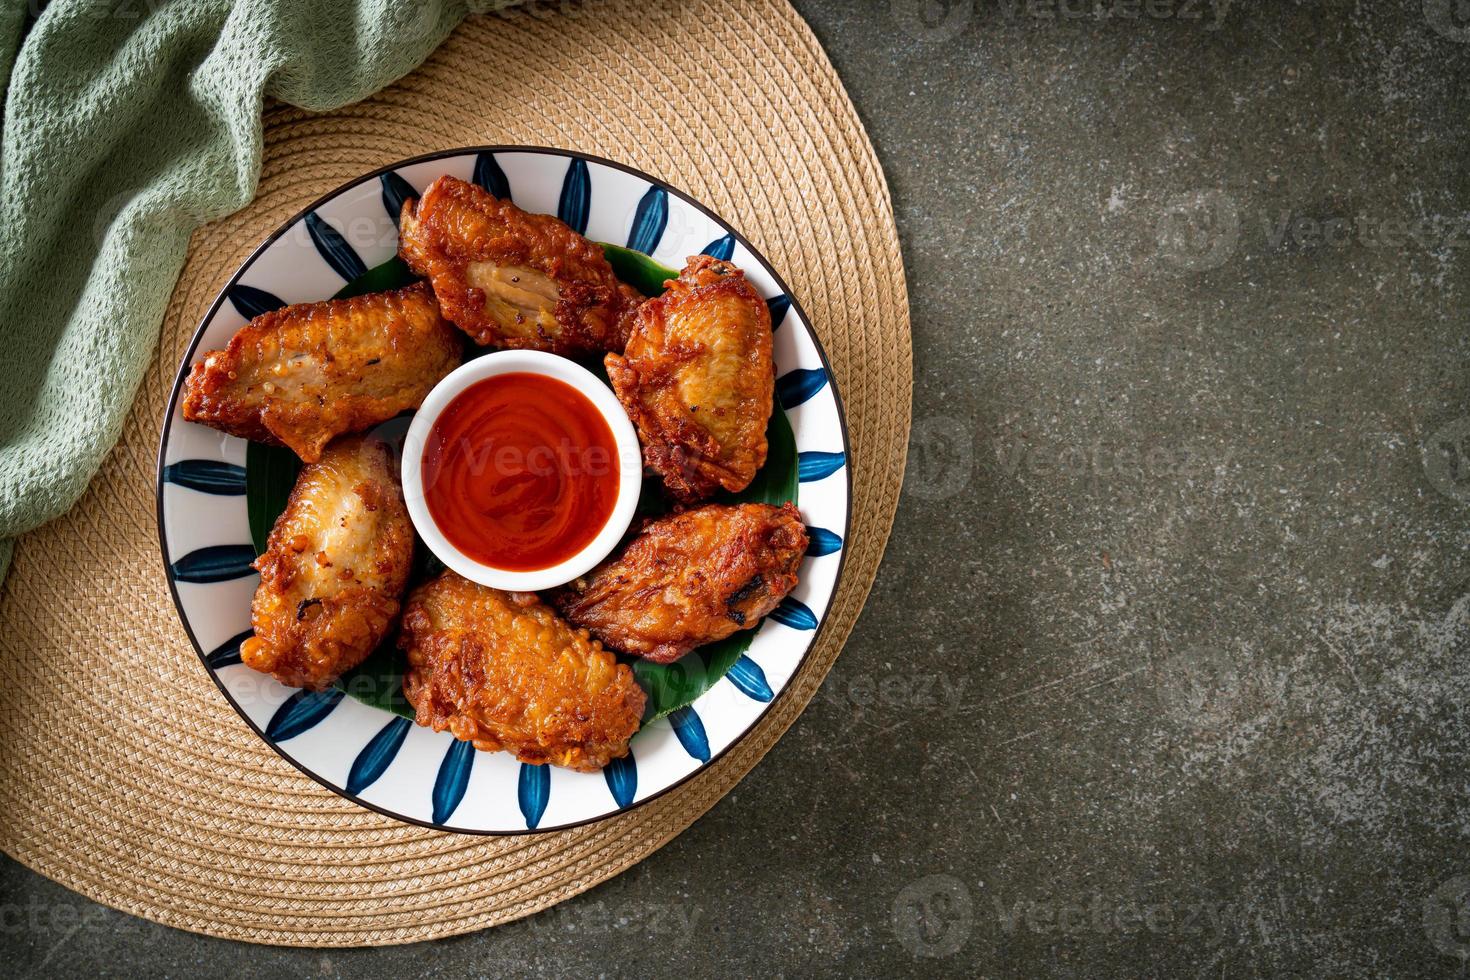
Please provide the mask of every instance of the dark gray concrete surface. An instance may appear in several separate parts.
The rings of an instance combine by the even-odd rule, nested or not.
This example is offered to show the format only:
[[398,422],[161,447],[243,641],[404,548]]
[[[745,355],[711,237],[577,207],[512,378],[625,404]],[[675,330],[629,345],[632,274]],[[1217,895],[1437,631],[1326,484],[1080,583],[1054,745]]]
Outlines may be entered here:
[[184,934],[93,905],[7,861],[1,869],[5,971],[26,975],[329,976],[855,974],[931,973],[1006,976],[1463,975],[1470,950],[1470,530],[1470,177],[1470,20],[1454,20],[1454,2],[1215,5],[1178,0],[980,4],[799,0],[868,125],[891,182],[910,280],[916,357],[915,430],[907,485],[887,557],[866,610],[822,694],[758,768],[694,827],[634,870],[552,911],[505,929],[404,949],[320,952],[255,948]]

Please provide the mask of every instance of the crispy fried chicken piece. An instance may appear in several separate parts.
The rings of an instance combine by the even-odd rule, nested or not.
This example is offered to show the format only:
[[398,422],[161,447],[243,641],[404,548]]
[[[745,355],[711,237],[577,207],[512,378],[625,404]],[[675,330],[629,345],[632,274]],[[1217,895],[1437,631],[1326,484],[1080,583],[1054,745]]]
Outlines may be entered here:
[[808,544],[808,535],[795,505],[744,504],[731,506],[715,504],[649,521],[617,558],[553,594],[553,601],[569,621],[588,630],[610,648],[660,663],[672,662],[695,648],[757,625],[796,585],[799,566]]
[[704,255],[691,257],[678,280],[671,281],[667,292],[640,305],[624,355],[608,354],[605,362],[613,387],[639,431],[646,468],[660,475],[669,491],[686,505],[705,499],[721,488],[735,493],[747,487],[766,459],[767,445],[765,433],[773,402],[774,373],[770,316],[766,304],[733,264]]
[[572,628],[532,593],[509,593],[482,586],[449,571],[410,593],[398,643],[409,659],[403,687],[421,725],[450,733],[484,751],[507,750],[523,762],[552,764],[592,772],[627,754],[629,740],[639,727],[646,697],[629,670],[583,630]]
[[463,343],[441,316],[429,286],[419,283],[401,289],[340,300],[292,305],[254,318],[237,332],[224,351],[210,351],[191,371],[185,387],[183,417],[252,441],[288,446],[305,462],[317,462],[326,443],[340,434],[363,431],[421,403],[431,388],[460,363]]
[[251,608],[254,636],[241,643],[241,658],[248,667],[274,676],[285,685],[321,690],[366,658],[382,641],[397,614],[412,560],[413,532],[389,446],[379,441],[354,435],[331,443],[318,462],[303,467],[286,507],[271,531],[266,552],[254,562],[262,577]]
[[553,216],[527,213],[508,200],[498,199],[477,185],[446,175],[434,181],[420,199],[405,202],[400,222],[400,254],[415,273],[429,278],[446,316],[481,345],[538,349],[569,356],[623,349],[627,337],[628,315],[644,297],[617,279],[599,247]]

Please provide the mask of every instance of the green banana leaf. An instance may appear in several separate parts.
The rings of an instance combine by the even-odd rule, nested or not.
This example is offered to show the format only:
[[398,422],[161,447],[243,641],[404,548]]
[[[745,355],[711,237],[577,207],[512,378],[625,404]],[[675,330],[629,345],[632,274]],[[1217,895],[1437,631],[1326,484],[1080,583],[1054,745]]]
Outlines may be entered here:
[[[648,696],[644,719],[645,725],[693,702],[720,680],[751,644],[757,630],[751,629],[698,649],[674,663],[662,665],[625,657]],[[256,554],[263,553],[273,524],[285,507],[302,465],[291,450],[252,442],[247,445],[246,464],[247,515]],[[796,502],[798,484],[797,454],[794,436],[784,412],[776,408],[767,426],[768,454],[765,465],[745,492],[720,495],[721,502]],[[337,682],[337,687],[361,702],[411,719],[414,713],[402,693],[403,656],[390,640]],[[663,293],[665,280],[678,277],[675,271],[659,265],[645,255],[614,245],[601,245],[618,277],[649,297]],[[415,280],[405,264],[396,257],[348,283],[334,298],[342,298],[401,287]],[[658,479],[645,479],[637,511],[638,517],[658,516],[670,510]],[[444,567],[416,537],[414,566],[410,576],[410,588],[439,574]],[[389,439],[402,439],[403,417],[386,424],[380,434]],[[584,365],[606,381],[600,361]],[[486,352],[467,343],[467,357]]]
[[613,244],[601,243],[604,254],[618,279],[650,297],[662,294],[665,290],[665,281],[678,278],[677,271],[660,265],[644,253]]

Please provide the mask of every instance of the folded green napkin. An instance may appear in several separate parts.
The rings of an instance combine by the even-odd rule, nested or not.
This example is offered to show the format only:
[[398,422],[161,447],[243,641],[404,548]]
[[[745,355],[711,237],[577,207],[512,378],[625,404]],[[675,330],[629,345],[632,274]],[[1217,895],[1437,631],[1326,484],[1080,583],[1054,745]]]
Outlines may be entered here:
[[194,227],[242,208],[254,195],[261,163],[263,99],[268,96],[311,110],[330,110],[363,98],[419,65],[466,14],[508,6],[511,0],[55,0],[39,9],[35,0],[0,0],[0,71],[6,76],[3,132],[0,136],[0,581],[9,565],[12,537],[62,513],[79,497],[117,436],[158,336],[158,328]]

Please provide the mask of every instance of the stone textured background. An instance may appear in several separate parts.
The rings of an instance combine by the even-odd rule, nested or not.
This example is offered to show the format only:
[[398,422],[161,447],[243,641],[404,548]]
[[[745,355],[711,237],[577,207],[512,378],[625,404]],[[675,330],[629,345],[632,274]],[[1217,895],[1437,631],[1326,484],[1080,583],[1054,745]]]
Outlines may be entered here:
[[1452,0],[1331,4],[1158,0],[956,2],[797,0],[846,82],[889,174],[909,273],[916,349],[915,429],[908,481],[889,553],[863,618],[817,701],[735,793],[648,862],[578,899],[515,926],[425,946],[342,952],[261,949],[184,934],[93,905],[6,860],[0,863],[0,954],[19,975],[309,975],[939,973],[962,975],[1461,975],[1470,952],[1470,564],[1470,347],[1464,314],[1470,277],[1470,25]]

